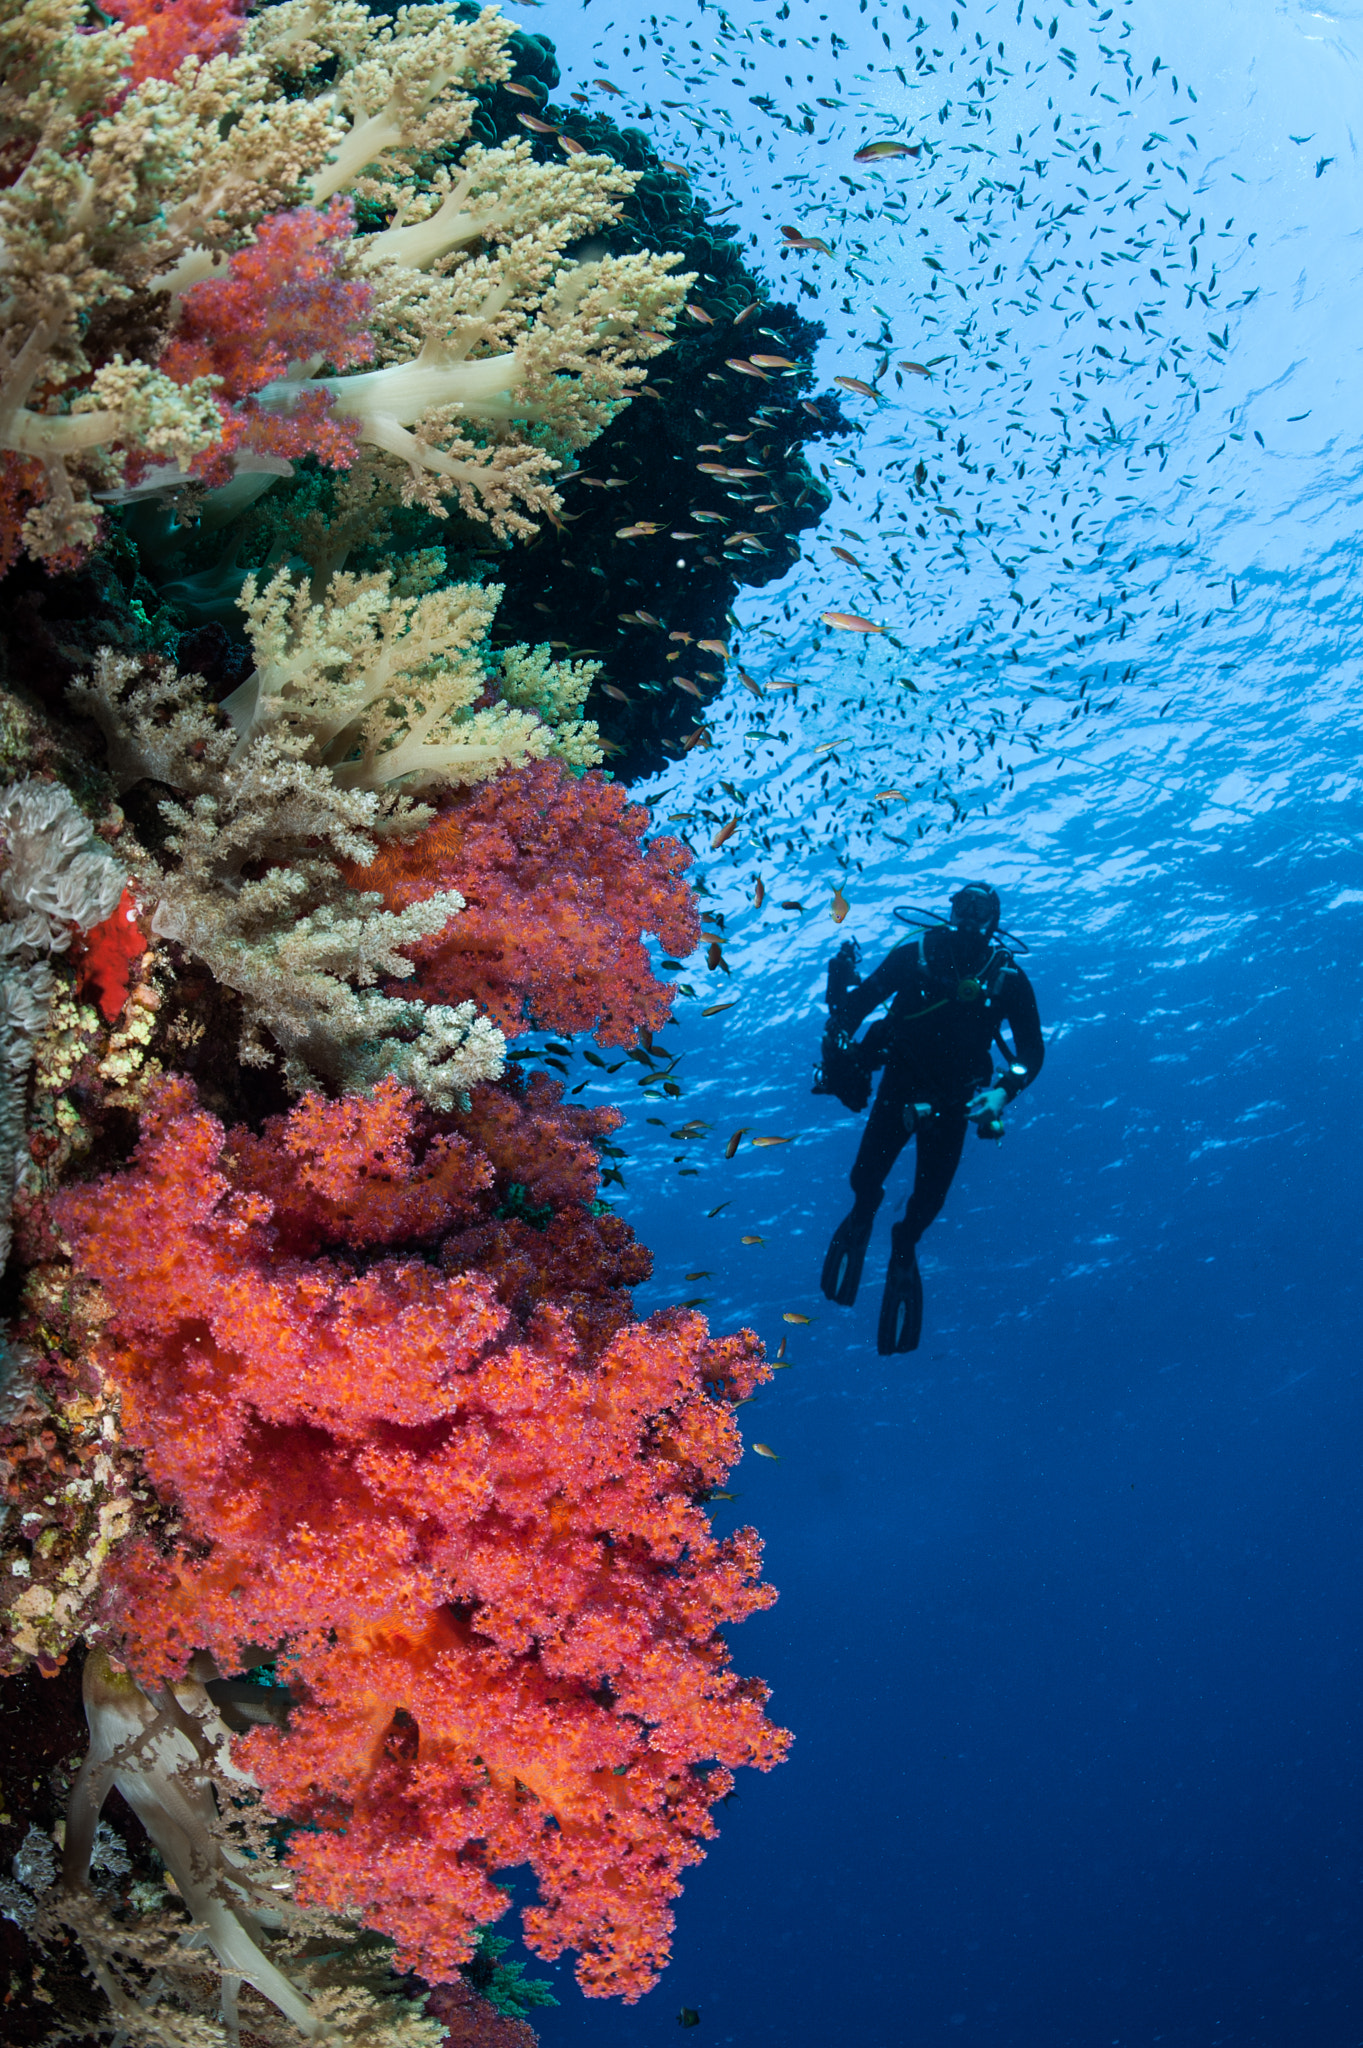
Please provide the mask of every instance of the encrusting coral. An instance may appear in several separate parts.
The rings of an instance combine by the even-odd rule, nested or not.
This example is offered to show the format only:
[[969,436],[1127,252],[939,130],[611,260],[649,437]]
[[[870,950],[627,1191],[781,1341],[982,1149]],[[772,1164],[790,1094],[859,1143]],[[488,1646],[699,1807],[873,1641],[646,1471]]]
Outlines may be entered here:
[[[556,501],[552,473],[624,406],[660,350],[688,285],[671,254],[570,259],[568,249],[615,216],[632,179],[606,158],[580,153],[564,164],[539,165],[523,143],[458,153],[472,125],[471,87],[508,77],[510,25],[491,8],[468,20],[453,6],[404,7],[392,18],[370,16],[356,1],[286,0],[235,26],[223,11],[204,34],[203,7],[158,16],[159,46],[135,28],[89,26],[81,0],[5,0],[0,9],[0,113],[11,171],[0,199],[0,560],[22,548],[56,565],[76,560],[98,535],[97,496],[177,486],[195,475],[226,492],[225,508],[240,507],[307,453],[344,468],[363,444],[383,452],[407,499],[441,512],[448,496],[498,534],[527,534]],[[384,225],[354,236],[352,196]]]
[[[196,1547],[168,1556],[135,1539],[105,1581],[134,1672],[155,1686],[205,1646],[224,1670],[241,1667],[249,1644],[274,1643],[296,1707],[287,1734],[256,1730],[237,1747],[272,1808],[302,1823],[287,1852],[301,1900],[356,1914],[397,1941],[397,1966],[446,1977],[471,1955],[476,1928],[506,1908],[491,1872],[527,1862],[539,1878],[541,1903],[526,1913],[527,1941],[548,1959],[575,1946],[585,1990],[637,1998],[664,1964],[679,1873],[700,1857],[736,1764],[773,1765],[787,1740],[763,1716],[764,1686],[734,1676],[719,1628],[770,1603],[752,1530],[716,1540],[702,1504],[739,1455],[732,1405],[769,1373],[751,1336],[711,1341],[700,1318],[677,1310],[634,1323],[626,1290],[642,1269],[625,1225],[592,1212],[602,1112],[566,1111],[546,1083],[529,1099],[493,1086],[476,1091],[470,1118],[436,1118],[394,1083],[337,1105],[312,1097],[261,1136],[221,1130],[182,1083],[165,1083],[147,1109],[136,1162],[127,1172],[57,1196],[52,1212],[81,1273],[98,1280],[110,1313],[104,1363],[123,1391],[125,1426]],[[519,1199],[492,1155],[510,1138]]]

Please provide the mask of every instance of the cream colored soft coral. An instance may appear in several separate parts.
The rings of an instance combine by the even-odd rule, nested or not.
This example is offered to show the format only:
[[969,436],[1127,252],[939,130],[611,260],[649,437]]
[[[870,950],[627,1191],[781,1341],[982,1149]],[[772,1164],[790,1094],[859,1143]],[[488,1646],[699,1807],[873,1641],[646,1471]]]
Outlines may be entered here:
[[435,788],[486,781],[502,770],[551,755],[584,766],[601,760],[595,725],[579,717],[596,665],[553,663],[546,650],[511,649],[500,676],[487,639],[502,588],[458,583],[413,597],[394,596],[389,573],[333,576],[320,603],[313,601],[310,585],[283,569],[263,588],[249,576],[240,598],[256,659],[256,669],[222,705],[240,735],[239,751],[261,733],[286,735],[307,759],[327,769],[340,788],[411,795]]
[[[443,513],[448,497],[499,535],[525,535],[556,504],[552,473],[625,405],[666,338],[687,286],[672,255],[574,259],[568,252],[615,218],[636,177],[601,155],[539,165],[525,144],[464,148],[474,112],[469,90],[508,78],[510,25],[493,7],[466,21],[449,5],[409,6],[377,19],[355,4],[297,0],[264,9],[245,24],[241,48],[119,93],[131,44],[121,26],[89,27],[83,0],[0,0],[0,128],[15,175],[0,191],[0,458],[41,464],[43,480],[23,533],[30,552],[47,559],[90,543],[96,531],[95,494],[116,495],[127,455],[155,464],[138,488],[173,487],[222,437],[210,378],[179,388],[154,360],[190,287],[217,275],[269,214],[355,192],[391,210],[391,225],[354,243],[351,263],[375,291],[376,369],[329,378],[323,360],[299,364],[257,396],[266,411],[289,416],[320,389],[394,469],[406,498]],[[288,460],[238,453],[234,505],[269,487]],[[123,332],[143,337],[141,357],[119,347]]]

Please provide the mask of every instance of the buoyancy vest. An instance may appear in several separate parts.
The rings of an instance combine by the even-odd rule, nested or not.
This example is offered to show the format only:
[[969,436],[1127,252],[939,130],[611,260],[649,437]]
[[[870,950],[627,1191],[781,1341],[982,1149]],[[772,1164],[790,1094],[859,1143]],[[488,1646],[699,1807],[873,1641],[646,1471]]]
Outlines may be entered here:
[[[865,1043],[878,1066],[907,1048],[912,1026],[934,1015],[966,1005],[973,1020],[978,1017],[978,1049],[985,1054],[991,1041],[997,1041],[1007,1058],[1012,1054],[999,1035],[1002,1018],[1001,995],[1004,981],[1016,964],[1012,952],[993,941],[982,965],[971,975],[961,976],[949,951],[933,943],[940,928],[933,928],[909,943],[918,987],[903,987],[897,992],[888,1015],[867,1033]],[[942,1026],[949,1022],[947,1016],[939,1016]]]

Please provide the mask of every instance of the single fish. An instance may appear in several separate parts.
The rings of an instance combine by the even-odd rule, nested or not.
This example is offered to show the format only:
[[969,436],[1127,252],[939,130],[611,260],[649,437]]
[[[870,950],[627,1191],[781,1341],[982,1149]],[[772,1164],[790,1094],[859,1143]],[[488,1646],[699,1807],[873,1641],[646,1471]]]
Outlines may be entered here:
[[835,611],[830,611],[819,614],[821,622],[840,630],[863,633],[884,633],[887,629],[857,614]]
[[502,81],[503,89],[512,94],[529,100],[536,104],[540,103],[541,95],[531,87],[518,82],[510,81]]
[[836,375],[833,379],[834,383],[852,392],[877,400],[881,399],[881,394],[871,385],[860,379],[844,375]]
[[535,133],[546,135],[556,135],[558,131],[553,126],[533,116],[522,113],[517,116],[518,122]]
[[790,1324],[801,1325],[809,1325],[816,1319],[812,1317],[798,1312],[783,1312],[783,1320]]
[[729,650],[727,644],[717,639],[701,639],[696,644],[701,649],[718,655],[727,660],[729,656]]
[[748,360],[763,369],[785,369],[794,370],[799,366],[790,359],[775,355],[753,353]]
[[728,1009],[735,1006],[735,1002],[728,1002],[720,1004],[712,1005],[702,1009],[701,1017],[709,1017],[719,1014]]
[[751,1447],[756,1454],[774,1461],[779,1461],[779,1455],[770,1446],[760,1442],[754,1442]]
[[755,1147],[773,1147],[792,1142],[791,1138],[787,1137],[766,1135],[754,1137],[752,1141]]
[[739,680],[751,693],[760,698],[764,693],[762,689],[747,672],[740,668],[738,672]]
[[744,308],[734,316],[733,325],[740,325],[745,323],[758,312],[763,310],[765,302],[755,301]]
[[860,569],[861,565],[858,559],[849,551],[833,543],[831,551],[841,560]]
[[700,324],[709,325],[714,323],[714,316],[700,308],[688,303],[684,310],[690,319]]
[[912,145],[890,140],[884,140],[865,145],[854,154],[853,161],[858,164],[907,156],[915,159],[920,155],[922,145]]
[[932,373],[929,368],[915,361],[904,360],[900,362],[898,367],[911,373],[923,377],[930,378]]
[[732,1205],[732,1197],[721,1203],[714,1208],[707,1212],[707,1220],[717,1217],[725,1208]]
[[742,1236],[740,1242],[744,1245],[762,1245],[765,1241],[761,1235],[752,1234]]
[[850,906],[839,888],[834,893],[831,905],[831,914],[835,922],[840,924],[846,919]]
[[630,700],[627,694],[616,686],[609,683],[603,683],[601,686],[603,693],[622,703],[628,704]]
[[676,686],[682,689],[700,701],[704,701],[703,693],[694,681],[686,677],[676,676],[671,679]]
[[622,96],[622,90],[606,78],[595,78],[592,82],[605,91],[618,96]]
[[904,792],[893,788],[889,788],[876,792],[874,800],[884,801],[893,799],[907,801]]
[[742,1139],[749,1127],[740,1127],[731,1137],[727,1143],[724,1155],[726,1160],[732,1159],[738,1150]]
[[738,372],[763,381],[769,381],[766,372],[756,366],[752,362],[742,359],[726,359],[726,366]]
[[765,896],[765,885],[759,876],[755,882],[754,893],[754,904],[757,909],[761,909]]
[[567,155],[573,156],[587,153],[585,145],[576,139],[566,134],[560,133],[557,138],[559,146]]

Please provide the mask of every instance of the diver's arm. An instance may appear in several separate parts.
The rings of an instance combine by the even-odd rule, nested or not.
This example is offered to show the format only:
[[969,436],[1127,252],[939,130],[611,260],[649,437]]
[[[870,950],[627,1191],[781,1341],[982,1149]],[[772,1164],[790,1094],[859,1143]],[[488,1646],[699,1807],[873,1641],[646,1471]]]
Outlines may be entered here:
[[1035,1080],[1043,1065],[1045,1048],[1035,995],[1028,977],[1020,968],[1014,968],[1010,973],[1003,1019],[1010,1029],[1016,1051],[1016,1062],[1024,1071],[1020,1074],[1008,1070],[998,1081],[1007,1091],[1010,1101]]
[[855,1032],[871,1012],[894,997],[902,986],[909,948],[900,946],[895,948],[867,978],[849,991],[833,1020],[839,1030],[849,1035]]

